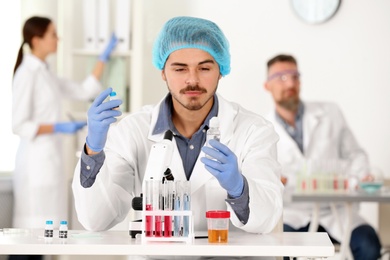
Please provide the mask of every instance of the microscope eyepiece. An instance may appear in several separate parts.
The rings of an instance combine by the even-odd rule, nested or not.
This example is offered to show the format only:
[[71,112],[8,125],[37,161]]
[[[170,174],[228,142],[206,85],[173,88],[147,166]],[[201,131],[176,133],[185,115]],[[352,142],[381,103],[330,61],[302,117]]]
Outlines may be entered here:
[[171,130],[167,130],[164,135],[164,139],[168,139],[168,140],[172,141],[173,135],[172,131]]

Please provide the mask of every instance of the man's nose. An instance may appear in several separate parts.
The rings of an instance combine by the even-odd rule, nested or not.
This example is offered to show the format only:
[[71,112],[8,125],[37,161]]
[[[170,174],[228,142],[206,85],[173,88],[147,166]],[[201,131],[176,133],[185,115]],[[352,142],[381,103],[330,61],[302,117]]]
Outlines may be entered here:
[[199,76],[197,71],[192,71],[190,70],[188,74],[188,78],[187,76],[185,84],[186,83],[188,85],[195,85],[199,83]]

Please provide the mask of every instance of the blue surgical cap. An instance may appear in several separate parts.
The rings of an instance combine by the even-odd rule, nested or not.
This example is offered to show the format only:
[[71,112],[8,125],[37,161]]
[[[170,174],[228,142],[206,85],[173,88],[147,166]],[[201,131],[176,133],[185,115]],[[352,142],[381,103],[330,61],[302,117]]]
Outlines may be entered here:
[[184,16],[182,17],[175,17],[166,22],[154,44],[153,51],[153,65],[160,70],[164,68],[166,61],[171,53],[180,49],[193,48],[200,49],[207,52],[215,59],[219,66],[220,74],[224,76],[230,73],[230,62],[229,43],[221,30],[215,23],[204,19]]

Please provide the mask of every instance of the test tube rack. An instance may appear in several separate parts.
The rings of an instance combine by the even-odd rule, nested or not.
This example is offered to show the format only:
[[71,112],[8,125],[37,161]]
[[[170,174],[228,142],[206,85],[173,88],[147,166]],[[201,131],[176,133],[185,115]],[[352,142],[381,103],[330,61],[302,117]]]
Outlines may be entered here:
[[[150,241],[157,242],[183,242],[189,244],[193,243],[194,238],[193,221],[193,215],[191,210],[174,211],[170,211],[156,210],[157,211],[149,210],[142,210],[142,232],[141,239],[142,243],[146,243]],[[168,237],[164,236],[155,236],[155,233],[148,236],[146,231],[146,227],[149,217],[152,221],[153,228],[155,223],[155,217],[161,217],[163,220],[165,216],[170,216],[174,219],[173,217],[188,217],[189,221],[189,232],[187,236],[176,236],[172,235]],[[155,232],[155,230],[150,230],[150,232]]]
[[143,190],[142,217],[141,234],[142,242],[154,241],[155,242],[179,242],[192,243],[194,238],[194,228],[193,215],[190,206],[190,199],[189,182],[175,181],[167,181],[161,182],[152,178],[143,182]]

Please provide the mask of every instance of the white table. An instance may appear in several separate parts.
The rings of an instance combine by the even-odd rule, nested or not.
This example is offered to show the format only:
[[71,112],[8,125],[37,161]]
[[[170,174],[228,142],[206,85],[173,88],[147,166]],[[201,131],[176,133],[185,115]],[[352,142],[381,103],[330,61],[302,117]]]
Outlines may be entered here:
[[[294,202],[313,202],[313,210],[311,223],[309,229],[310,232],[316,232],[318,228],[319,222],[319,204],[323,202],[328,202],[331,206],[333,214],[335,214],[336,219],[340,219],[337,213],[335,203],[339,203],[341,202],[345,204],[347,214],[346,218],[346,224],[344,227],[344,232],[343,241],[340,248],[340,259],[344,259],[347,258],[352,260],[353,259],[350,251],[349,244],[351,236],[351,221],[353,212],[352,208],[354,203],[361,202],[369,202],[390,203],[390,192],[384,188],[383,190],[372,194],[361,191],[357,192],[339,193],[336,192],[332,193],[308,192],[304,192],[294,193],[290,199]],[[341,229],[340,221],[338,221],[340,226]]]
[[17,254],[65,255],[163,255],[168,256],[175,255],[198,256],[292,256],[314,258],[312,257],[326,258],[334,255],[334,247],[326,233],[286,233],[259,235],[246,233],[229,233],[229,240],[227,244],[209,244],[207,239],[195,239],[194,243],[190,244],[174,242],[154,242],[142,243],[140,239],[132,239],[126,231],[110,231],[95,233],[89,233],[85,231],[69,231],[69,235],[65,244],[59,238],[55,238],[58,231],[54,233],[55,237],[51,243],[45,242],[43,235],[43,230],[33,230],[31,234],[27,235],[6,235],[0,236],[0,254],[8,255]]

